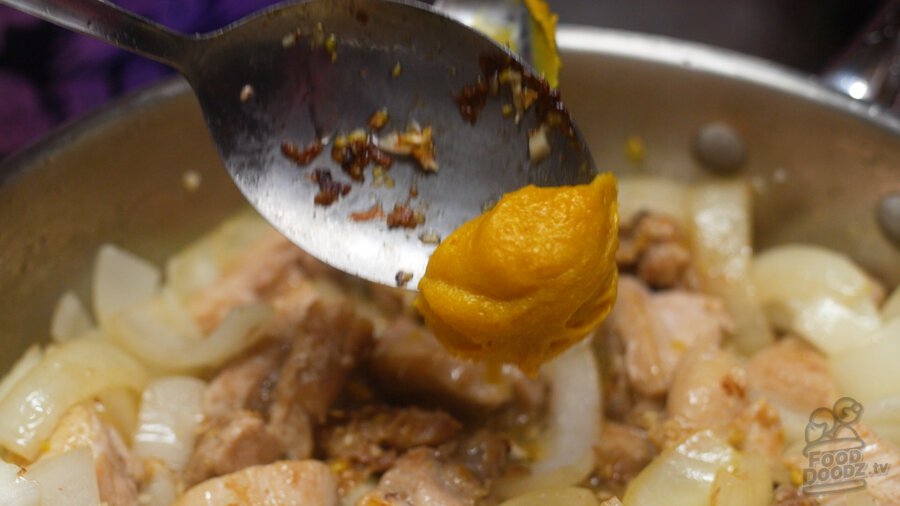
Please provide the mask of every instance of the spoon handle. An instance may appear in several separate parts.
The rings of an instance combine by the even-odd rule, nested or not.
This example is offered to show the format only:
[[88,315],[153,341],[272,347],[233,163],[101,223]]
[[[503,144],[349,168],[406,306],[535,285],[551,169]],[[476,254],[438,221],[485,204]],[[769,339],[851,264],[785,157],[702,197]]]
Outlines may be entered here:
[[124,49],[161,62],[183,71],[190,48],[198,41],[175,32],[103,0],[0,0],[1,3],[65,28],[96,38]]

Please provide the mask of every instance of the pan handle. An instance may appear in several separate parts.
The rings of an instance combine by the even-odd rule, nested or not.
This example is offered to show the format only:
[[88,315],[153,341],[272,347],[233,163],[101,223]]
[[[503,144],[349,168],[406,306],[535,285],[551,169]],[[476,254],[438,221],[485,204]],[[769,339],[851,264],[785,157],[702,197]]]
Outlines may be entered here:
[[900,32],[900,0],[887,0],[884,5],[850,45],[829,65],[821,78],[826,84],[855,99],[867,102],[876,103],[900,113]]

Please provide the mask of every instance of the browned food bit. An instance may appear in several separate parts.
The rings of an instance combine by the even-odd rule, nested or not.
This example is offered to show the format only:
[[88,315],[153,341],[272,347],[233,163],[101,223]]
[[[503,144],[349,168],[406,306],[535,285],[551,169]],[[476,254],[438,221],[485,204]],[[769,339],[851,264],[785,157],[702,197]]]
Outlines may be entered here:
[[383,150],[395,155],[408,155],[413,157],[425,172],[434,172],[438,171],[438,165],[434,157],[435,151],[431,127],[420,128],[417,124],[411,124],[404,133],[395,131],[381,138],[378,145]]
[[479,79],[475,84],[465,86],[454,98],[463,119],[474,125],[476,122],[481,111],[485,106],[488,93],[488,86],[484,81]]
[[320,140],[316,139],[301,149],[296,145],[290,142],[283,142],[281,146],[281,151],[284,156],[302,166],[309,165],[322,151],[324,146]]
[[373,113],[368,122],[368,127],[374,130],[379,130],[385,126],[389,120],[389,115],[386,108],[382,108]]
[[355,181],[364,181],[363,171],[371,162],[385,170],[391,167],[393,160],[390,156],[373,143],[371,138],[363,131],[359,130],[348,135],[336,138],[333,145],[331,154],[334,161],[340,164],[343,170]]
[[513,100],[513,108],[504,108],[505,115],[515,110],[517,119],[524,110],[534,107],[538,123],[557,128],[573,141],[576,137],[574,127],[569,113],[562,101],[558,90],[551,88],[547,81],[530,73],[519,63],[511,58],[498,58],[485,56],[480,59],[482,74],[474,84],[467,85],[454,98],[464,119],[474,124],[485,104],[488,94],[497,95],[501,85],[509,86]]
[[327,207],[336,201],[340,197],[348,194],[351,188],[349,184],[339,182],[334,180],[330,171],[326,169],[316,168],[312,176],[312,180],[319,185],[319,191],[315,196],[314,200],[315,204]]
[[424,223],[424,217],[422,214],[415,211],[407,204],[395,204],[394,208],[387,217],[387,223],[389,228],[407,228],[412,229]]
[[375,203],[369,210],[353,212],[350,215],[350,219],[359,222],[371,221],[385,217],[383,209],[380,203]]
[[404,271],[398,271],[395,277],[395,280],[398,287],[404,287],[413,277],[412,273]]
[[530,163],[537,164],[551,155],[551,147],[547,137],[547,128],[546,124],[542,124],[537,128],[529,131],[529,155]]

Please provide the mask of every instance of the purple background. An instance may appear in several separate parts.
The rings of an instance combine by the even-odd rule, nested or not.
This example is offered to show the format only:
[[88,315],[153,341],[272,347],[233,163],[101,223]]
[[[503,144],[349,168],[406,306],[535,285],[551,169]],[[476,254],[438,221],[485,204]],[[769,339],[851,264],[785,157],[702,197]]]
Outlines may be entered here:
[[[57,124],[95,109],[110,99],[129,90],[145,86],[173,73],[168,67],[128,53],[96,40],[67,31],[0,5],[0,159],[44,135]],[[117,4],[171,28],[187,33],[206,32],[226,25],[256,10],[276,2],[272,0],[117,0]]]
[[[723,2],[699,0],[549,0],[551,7],[559,13],[561,22],[587,24],[652,33],[713,44],[774,60],[810,72],[819,72],[855,33],[884,0],[730,0]],[[84,36],[77,35],[4,7],[0,7],[0,159],[35,140],[58,124],[89,112],[124,92],[150,84],[173,73],[167,67],[130,54]],[[254,11],[272,4],[275,0],[114,0],[117,4],[174,29],[188,33],[204,32],[220,28]]]

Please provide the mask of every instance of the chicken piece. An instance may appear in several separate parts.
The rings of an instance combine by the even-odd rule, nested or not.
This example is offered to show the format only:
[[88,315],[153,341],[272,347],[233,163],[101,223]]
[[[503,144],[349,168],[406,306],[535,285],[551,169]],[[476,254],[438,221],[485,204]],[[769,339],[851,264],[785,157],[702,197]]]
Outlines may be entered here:
[[292,267],[296,268],[299,262],[308,255],[277,232],[270,231],[235,259],[226,269],[222,277],[214,283],[193,295],[188,302],[188,309],[202,330],[207,333],[215,329],[232,308],[264,300],[268,291],[272,290],[285,278]]
[[280,461],[268,465],[249,467],[233,473],[206,481],[195,486],[186,492],[174,505],[178,506],[262,505],[260,506],[338,506],[339,500],[334,476],[327,466],[317,461]]
[[47,448],[41,458],[46,458],[56,456],[77,448],[90,447],[93,455],[101,500],[109,504],[129,506],[138,504],[138,483],[143,479],[144,469],[140,461],[132,455],[119,434],[102,420],[95,409],[88,405],[76,405],[69,410],[60,421],[47,443]]
[[249,466],[268,464],[280,458],[284,453],[279,441],[267,428],[265,423],[259,414],[248,411],[233,412],[229,417],[212,420],[202,431],[197,439],[195,447],[184,473],[184,481],[189,486],[203,481],[209,478],[237,471]]
[[765,460],[771,470],[784,470],[783,458],[786,442],[780,416],[777,410],[769,404],[766,399],[759,399],[751,403],[735,421],[732,426],[735,431],[734,437],[739,440],[738,449],[747,452],[751,451],[760,454]]
[[344,300],[332,301],[317,301],[310,306],[300,332],[282,366],[274,393],[274,404],[284,406],[296,404],[312,417],[314,423],[324,422],[329,409],[341,391],[351,370],[361,363],[371,347],[372,337],[372,324],[368,320],[358,317],[351,304]]
[[670,418],[663,425],[663,434],[654,434],[657,443],[664,448],[677,444],[687,436],[699,430],[710,429],[719,437],[735,444],[741,442],[742,434],[736,432],[735,421],[744,411],[748,404],[745,372],[732,353],[717,349],[696,348],[689,353],[679,365],[674,377],[667,401],[667,408]]
[[435,447],[449,441],[461,430],[462,425],[450,416],[440,411],[427,411],[416,408],[395,408],[370,406],[349,414],[346,420],[338,420],[336,424],[328,426],[319,440],[326,455],[331,459],[340,459],[365,466],[369,471],[382,471],[387,469],[393,464],[397,454],[414,447],[425,446]]
[[282,280],[277,292],[267,299],[274,309],[274,315],[263,331],[266,335],[276,339],[292,340],[306,316],[309,309],[315,301],[324,297],[323,292],[315,282],[306,278],[306,274],[300,274],[297,270],[292,268],[288,277]]
[[510,454],[511,446],[509,438],[500,434],[485,429],[481,429],[462,439],[454,451],[453,459],[462,464],[470,471],[483,483],[487,483],[504,475],[510,462]]
[[758,351],[747,364],[748,385],[752,395],[767,398],[773,405],[787,407],[808,416],[815,409],[832,405],[838,397],[838,388],[830,373],[828,363],[823,355],[803,340],[793,337],[788,337]]
[[282,403],[273,403],[269,412],[269,419],[267,427],[268,432],[278,441],[279,446],[283,449],[285,457],[291,460],[301,460],[309,458],[313,451],[313,425],[309,415],[302,407],[296,404]]
[[473,506],[487,494],[471,473],[461,464],[445,463],[439,460],[436,451],[428,448],[417,448],[409,452],[399,459],[390,470],[383,475],[376,487],[356,502],[357,506]]
[[410,319],[401,317],[395,320],[377,340],[370,362],[370,371],[383,391],[394,397],[404,400],[424,402],[464,411],[487,411],[496,409],[517,398],[532,406],[540,403],[543,397],[544,387],[540,381],[528,379],[517,368],[504,368],[498,378],[489,378],[487,367],[483,364],[462,360],[451,355],[430,332]]
[[622,276],[619,281],[617,302],[604,328],[623,344],[625,368],[630,384],[636,392],[649,397],[661,396],[669,389],[675,368],[689,349],[715,347],[733,327],[720,300],[703,294],[674,290],[653,294],[641,282],[630,276]]
[[[900,504],[900,448],[871,431],[867,426],[861,423],[852,423],[852,428],[865,446],[861,449],[861,458],[858,465],[862,464],[862,475],[846,478],[846,482],[858,477],[865,480],[865,487],[859,491],[815,495],[809,496],[817,500],[813,504],[824,506],[850,506],[864,504],[892,506]],[[818,470],[835,468],[833,463],[827,467],[821,463],[821,459],[811,463],[809,457],[804,457],[799,451],[786,458],[789,467],[800,477],[804,468],[812,468]],[[843,437],[849,437],[849,429],[844,428]]]
[[617,252],[617,263],[624,272],[635,272],[640,279],[655,288],[671,288],[682,285],[689,268],[691,260],[690,252],[685,245],[685,240],[676,222],[667,216],[655,213],[640,213],[629,223],[623,225],[620,231],[620,246]]
[[608,420],[602,424],[600,435],[594,448],[596,460],[596,468],[595,473],[600,479],[617,487],[624,491],[624,486],[640,472],[655,456],[656,452],[645,430]]
[[637,276],[649,285],[655,288],[672,288],[681,284],[691,261],[690,253],[686,247],[673,241],[667,243],[653,244],[644,252],[637,266]]
[[210,420],[227,417],[236,411],[247,410],[262,412],[266,409],[270,391],[276,383],[279,369],[286,352],[286,344],[276,340],[266,340],[222,368],[205,389],[203,399],[203,412],[205,419]]

